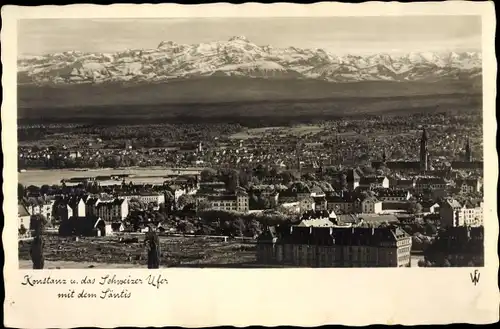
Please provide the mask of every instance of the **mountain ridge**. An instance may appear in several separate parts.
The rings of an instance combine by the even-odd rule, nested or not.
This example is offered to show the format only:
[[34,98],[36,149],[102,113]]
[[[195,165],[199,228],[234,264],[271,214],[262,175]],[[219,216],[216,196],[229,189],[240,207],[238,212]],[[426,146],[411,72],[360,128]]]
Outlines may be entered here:
[[243,36],[234,36],[225,41],[216,41],[194,44],[181,44],[171,41],[161,41],[155,49],[132,49],[110,53],[99,53],[72,51],[36,56],[23,56],[18,59],[18,84],[53,85],[100,84],[121,82],[130,84],[167,83],[173,80],[214,76],[268,79],[285,79],[318,80],[336,83],[368,81],[394,81],[398,82],[419,81],[434,82],[442,80],[462,80],[475,79],[482,76],[482,55],[478,52],[412,52],[402,55],[393,55],[385,53],[366,55],[338,55],[323,49],[309,49],[293,47],[277,48],[268,45],[258,46]]

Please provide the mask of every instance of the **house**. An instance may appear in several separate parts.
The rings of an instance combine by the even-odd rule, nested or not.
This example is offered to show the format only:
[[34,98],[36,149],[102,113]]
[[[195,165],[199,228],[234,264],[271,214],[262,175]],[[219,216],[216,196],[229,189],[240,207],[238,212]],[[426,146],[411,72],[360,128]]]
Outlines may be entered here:
[[377,191],[377,198],[381,201],[408,201],[411,197],[411,193],[407,190],[384,189],[383,189],[381,189]]
[[79,196],[72,196],[67,200],[67,204],[72,210],[72,216],[79,217],[85,217],[86,215],[86,207],[85,202],[83,198]]
[[303,197],[299,199],[299,203],[300,211],[303,212],[313,210],[315,209],[315,205],[314,200],[312,197]]
[[[20,237],[23,237],[28,235],[29,234],[30,226],[31,220],[30,222],[31,217],[28,211],[25,206],[21,203],[19,203],[18,206],[18,228],[20,231]],[[21,231],[23,232],[21,235]]]
[[342,192],[340,195],[330,194],[326,196],[327,206],[327,210],[332,211],[346,213],[352,213],[359,212],[361,207],[361,201],[355,193],[346,193]]
[[374,189],[389,188],[389,180],[387,177],[383,176],[366,176],[361,178],[359,183],[359,187],[365,189]]
[[210,195],[202,194],[196,194],[196,204],[198,208],[202,202],[207,202],[210,208],[214,210],[230,211],[245,212],[249,212],[249,197],[247,192],[238,189],[235,193],[231,194],[214,194]]
[[415,187],[415,192],[418,193],[422,193],[428,191],[442,191],[446,189],[447,185],[446,181],[442,178],[438,177],[421,177],[416,180]]
[[368,224],[376,226],[381,224],[384,223],[389,224],[398,223],[401,221],[395,215],[387,214],[361,214],[357,217],[359,217],[359,221],[358,225],[361,225],[365,223]]
[[314,186],[310,189],[311,193],[310,196],[315,197],[324,197],[325,195],[324,191],[318,186]]
[[459,179],[455,181],[456,187],[463,193],[476,193],[481,191],[481,182],[479,178],[469,178],[467,179]]
[[74,216],[62,222],[59,228],[59,236],[103,236],[112,235],[113,233],[112,225],[109,223],[98,217],[93,216],[81,217],[76,217]]
[[97,217],[102,218],[106,222],[110,222],[123,220],[128,216],[129,212],[129,202],[125,199],[121,199],[117,198],[112,200],[106,201],[101,201],[96,204],[95,211]]
[[55,203],[55,200],[48,199],[44,198],[37,198],[35,199],[31,199],[27,201],[26,207],[28,211],[31,215],[41,215],[45,217],[49,222],[52,218],[53,207]]
[[360,178],[362,174],[358,168],[354,169],[351,169],[347,172],[347,176],[346,174],[348,188],[352,191],[356,189],[360,184]]
[[308,186],[304,184],[299,182],[300,183],[295,183],[286,190],[281,192],[279,192],[279,203],[286,203],[298,201],[305,198],[310,198],[312,194],[311,191]]
[[323,226],[334,227],[332,220],[336,220],[336,215],[334,211],[329,212],[326,210],[318,211],[310,210],[303,213],[301,217],[301,222],[296,226],[304,226],[325,227]]
[[316,196],[312,198],[315,206],[315,210],[318,211],[327,210],[327,201],[325,196]]
[[[144,192],[143,193],[130,195],[126,195],[118,196],[118,198],[127,200],[128,201],[135,199],[145,204],[149,204],[154,203],[158,205],[164,203],[165,203],[165,195],[162,193],[157,193],[149,192],[151,193]],[[178,198],[179,197],[177,197],[176,202]]]
[[422,207],[422,211],[423,213],[434,214],[439,212],[439,207],[440,207],[439,203],[430,201],[424,202],[426,201],[422,202],[421,203]]
[[73,216],[73,210],[68,204],[66,199],[62,198],[57,198],[52,208],[52,219],[53,219],[55,223],[59,223],[63,221],[68,219]]
[[376,198],[374,197],[368,197],[361,201],[361,212],[365,214],[378,214],[382,212],[382,202]]
[[416,183],[416,180],[414,179],[396,179],[395,181],[395,185],[392,186],[393,189],[398,190],[409,191],[413,191],[415,187]]
[[268,228],[258,237],[256,250],[258,263],[272,265],[308,267],[410,267],[410,253],[412,242],[411,237],[405,232],[399,228],[347,228],[300,226],[293,226],[289,228]]
[[441,219],[441,225],[444,227],[473,226],[483,226],[483,201],[461,203],[454,199],[450,198],[441,203],[439,211]]
[[482,161],[471,161],[473,162],[465,161],[454,161],[452,162],[451,163],[451,168],[454,170],[459,170],[474,171],[479,170],[477,171],[482,171],[484,167],[484,165]]

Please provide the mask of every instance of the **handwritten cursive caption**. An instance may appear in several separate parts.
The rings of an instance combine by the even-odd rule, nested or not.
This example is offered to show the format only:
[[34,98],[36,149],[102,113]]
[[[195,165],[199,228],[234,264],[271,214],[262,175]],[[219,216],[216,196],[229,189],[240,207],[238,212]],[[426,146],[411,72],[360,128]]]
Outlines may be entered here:
[[154,289],[158,289],[168,284],[168,280],[160,274],[152,274],[142,277],[135,277],[131,275],[120,277],[115,274],[111,275],[107,274],[99,277],[86,276],[80,279],[75,279],[57,278],[49,276],[42,278],[35,278],[31,275],[25,275],[21,284],[25,286],[35,287],[40,285],[44,286],[51,285],[61,287],[56,296],[61,299],[116,299],[131,298],[132,292],[126,288],[133,286],[143,285]]

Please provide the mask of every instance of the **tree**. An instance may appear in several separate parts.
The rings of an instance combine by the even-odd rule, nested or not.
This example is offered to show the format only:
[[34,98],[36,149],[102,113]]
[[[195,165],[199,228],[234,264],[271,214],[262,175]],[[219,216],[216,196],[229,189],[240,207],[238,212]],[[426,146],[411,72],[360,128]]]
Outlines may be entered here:
[[215,180],[217,176],[217,171],[211,168],[207,168],[203,170],[202,170],[200,174],[201,180],[203,182],[211,182]]
[[185,194],[183,195],[182,195],[178,198],[177,205],[178,209],[185,209],[183,208],[190,204],[194,204],[195,202],[194,196]]
[[348,186],[347,179],[347,175],[344,173],[343,172],[340,176],[340,185],[341,189],[345,191],[346,189],[347,191]]
[[161,254],[160,249],[160,245],[158,235],[154,232],[152,227],[150,227],[149,231],[146,236],[145,243],[147,248],[148,260],[148,269],[158,269],[160,264],[160,256]]
[[429,235],[433,236],[437,233],[437,229],[436,226],[430,223],[427,223],[425,226],[425,231],[427,235]]
[[30,252],[31,257],[33,264],[33,269],[44,269],[44,241],[42,233],[43,233],[43,223],[41,219],[34,224],[35,235],[31,245]]
[[443,266],[444,267],[451,267],[451,264],[448,259],[444,259]]
[[211,204],[207,201],[206,200],[202,200],[198,203],[197,207],[197,211],[202,211],[209,210],[211,208]]
[[415,206],[416,215],[417,214],[418,214],[422,213],[423,210],[423,206],[421,204],[417,202]]
[[23,236],[25,235],[27,231],[26,227],[22,224],[21,225],[19,229],[19,233],[22,237]]
[[18,199],[22,199],[25,195],[25,191],[24,186],[20,183],[18,183]]

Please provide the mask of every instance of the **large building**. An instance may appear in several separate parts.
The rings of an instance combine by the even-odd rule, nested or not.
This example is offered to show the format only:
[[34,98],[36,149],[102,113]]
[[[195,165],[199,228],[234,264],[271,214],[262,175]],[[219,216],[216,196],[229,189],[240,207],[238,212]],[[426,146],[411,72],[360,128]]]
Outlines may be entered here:
[[305,227],[294,226],[290,227],[270,227],[259,236],[257,246],[257,261],[262,264],[280,266],[321,267],[411,267],[411,262],[410,254],[412,242],[411,237],[405,232],[398,228],[345,228],[323,227]]
[[125,199],[128,201],[135,199],[146,204],[149,204],[154,203],[158,205],[164,203],[165,203],[165,195],[162,193],[138,193],[140,194],[126,195],[122,195],[117,197],[121,199]]
[[461,203],[454,199],[446,199],[440,206],[440,210],[439,210],[441,221],[441,225],[445,227],[471,226],[472,227],[479,226],[483,225],[483,201],[474,202],[470,201],[469,202]]
[[237,190],[235,194],[202,194],[196,195],[196,204],[198,209],[203,202],[207,203],[210,209],[215,210],[245,212],[249,212],[249,197],[246,192],[241,190]]

